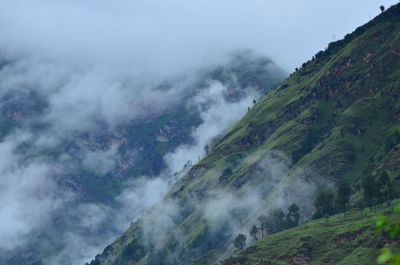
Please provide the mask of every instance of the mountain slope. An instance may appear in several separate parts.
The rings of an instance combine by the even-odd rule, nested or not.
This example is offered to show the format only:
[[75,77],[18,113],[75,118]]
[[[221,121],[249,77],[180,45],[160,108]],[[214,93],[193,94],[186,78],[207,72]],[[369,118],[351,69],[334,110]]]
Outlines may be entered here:
[[354,264],[376,264],[375,262],[380,253],[380,250],[384,245],[399,248],[399,241],[391,240],[388,234],[377,231],[374,227],[374,215],[385,213],[393,222],[400,222],[400,214],[391,212],[390,207],[381,209],[377,212],[363,211],[350,211],[346,219],[342,214],[333,216],[328,219],[323,218],[309,222],[303,226],[298,227],[268,236],[254,243],[243,251],[237,253],[222,263],[224,265],[247,265],[276,264],[285,265],[290,264],[299,265],[308,264],[312,265],[321,264],[341,264],[345,265]]
[[326,50],[320,52],[284,82],[263,98],[224,136],[212,146],[210,154],[193,167],[175,186],[164,200],[131,226],[126,233],[106,249],[90,264],[212,264],[232,254],[232,238],[242,231],[247,231],[260,213],[267,213],[277,207],[286,207],[293,202],[298,203],[303,211],[301,216],[309,217],[313,210],[311,206],[315,190],[320,184],[328,185],[338,179],[344,178],[356,185],[362,175],[386,170],[393,179],[399,175],[400,79],[400,3],[377,17],[340,41],[330,44]]

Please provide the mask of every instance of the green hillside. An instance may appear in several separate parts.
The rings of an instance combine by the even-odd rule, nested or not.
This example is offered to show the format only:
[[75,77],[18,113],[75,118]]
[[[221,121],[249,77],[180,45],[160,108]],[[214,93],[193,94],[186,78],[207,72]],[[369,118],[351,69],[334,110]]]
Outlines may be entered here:
[[[129,228],[127,232],[108,247],[91,264],[123,265],[134,264],[213,264],[233,253],[232,240],[239,232],[248,230],[260,213],[267,213],[277,207],[286,208],[292,201],[300,205],[303,221],[313,213],[312,203],[317,187],[323,185],[331,186],[337,179],[345,179],[354,185],[353,205],[359,205],[360,178],[365,175],[379,173],[384,170],[397,182],[400,172],[400,4],[398,4],[339,41],[330,44],[326,50],[318,53],[300,69],[256,103],[246,115],[224,136],[216,140],[209,154],[189,171],[174,187],[165,199]],[[358,230],[369,222],[363,219],[347,224]],[[318,228],[318,220],[313,228]]]
[[384,208],[376,212],[365,211],[363,212],[352,210],[345,219],[342,214],[333,216],[328,219],[323,218],[309,222],[305,225],[268,236],[256,242],[249,247],[226,260],[221,264],[226,265],[284,265],[293,264],[298,265],[307,264],[311,265],[334,264],[341,264],[345,265],[356,264],[374,264],[377,257],[380,253],[380,249],[386,245],[399,248],[399,243],[392,240],[388,234],[376,230],[374,226],[374,215],[384,213],[386,213],[392,221],[400,222],[400,214],[391,212],[389,208]]

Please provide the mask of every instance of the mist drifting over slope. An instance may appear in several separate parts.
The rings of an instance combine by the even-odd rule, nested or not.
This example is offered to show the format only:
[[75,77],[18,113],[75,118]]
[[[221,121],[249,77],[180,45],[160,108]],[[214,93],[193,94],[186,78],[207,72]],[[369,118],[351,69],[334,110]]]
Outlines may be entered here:
[[[186,143],[167,153],[165,160],[168,167],[155,179],[148,180],[145,176],[138,180],[124,182],[124,190],[114,196],[115,201],[107,203],[79,202],[76,207],[71,206],[83,195],[78,192],[70,192],[74,182],[59,184],[58,175],[67,174],[79,177],[82,172],[73,167],[76,161],[82,161],[85,168],[105,178],[121,160],[118,150],[124,142],[117,137],[102,148],[90,146],[83,137],[74,145],[70,145],[68,151],[50,161],[37,153],[56,152],[58,147],[90,130],[102,131],[113,130],[125,121],[153,117],[188,99],[188,88],[197,82],[199,70],[228,62],[231,51],[243,48],[250,48],[263,55],[268,55],[287,70],[293,69],[326,45],[335,34],[337,39],[355,26],[360,24],[379,12],[374,1],[330,1],[322,3],[310,0],[297,3],[290,1],[210,1],[192,2],[176,0],[170,1],[118,1],[17,0],[0,2],[0,107],[2,115],[20,123],[10,132],[1,132],[0,152],[2,159],[0,166],[2,195],[0,237],[6,239],[0,243],[1,256],[19,248],[30,249],[33,239],[45,228],[54,237],[60,232],[47,228],[50,224],[59,222],[59,214],[65,206],[71,207],[64,225],[73,226],[74,230],[61,232],[60,255],[48,260],[48,264],[72,264],[90,259],[121,232],[142,212],[161,199],[175,179],[174,175],[190,160],[194,164],[204,153],[204,145],[227,128],[245,112],[258,93],[250,88],[239,102],[233,103],[223,98],[228,88],[215,80],[201,93],[196,94],[185,106],[198,109],[202,123],[191,131],[191,143]],[[17,107],[17,113],[4,109],[11,104]],[[130,152],[133,161],[140,149]],[[119,212],[112,207],[114,203],[122,208]],[[76,224],[71,224],[78,215],[80,219]],[[166,83],[171,84],[167,89],[161,89]],[[93,236],[80,237],[83,232]],[[99,236],[106,226],[109,230]],[[40,247],[52,244],[51,240]],[[336,19],[339,12],[342,19]]]
[[[162,88],[163,81],[141,80],[139,84],[128,75],[103,75],[98,72],[77,72],[70,69],[64,71],[43,61],[36,67],[31,67],[24,58],[8,62],[1,70],[1,111],[5,119],[15,124],[2,123],[2,129],[10,127],[10,131],[1,131],[0,153],[8,159],[3,160],[0,169],[3,176],[1,188],[7,191],[0,198],[8,204],[0,208],[0,214],[5,217],[0,230],[0,235],[14,243],[4,242],[0,247],[1,256],[7,257],[24,253],[29,257],[32,244],[44,251],[53,243],[59,254],[41,259],[47,264],[78,264],[89,260],[127,228],[142,212],[160,200],[179,175],[185,164],[194,163],[205,154],[204,145],[231,125],[241,116],[259,95],[260,91],[247,87],[240,98],[232,101],[227,98],[231,90],[220,82],[213,80],[201,80],[202,86],[195,85],[201,76],[200,71],[184,75],[178,79],[164,80],[172,83],[166,88]],[[174,151],[167,152],[166,166],[158,176],[143,176],[130,180],[129,172],[121,175],[119,171],[135,161],[140,152],[146,152],[146,147],[124,147],[138,150],[121,150],[129,139],[119,135],[129,128],[122,125],[128,121],[139,122],[139,128],[145,128],[146,122],[170,112],[178,106],[184,111],[198,115],[200,119],[197,126],[186,129],[191,131],[190,140]],[[90,183],[96,184],[96,178],[102,179],[103,190],[112,189],[116,179],[121,186],[114,195],[107,196],[91,194],[92,190],[78,184],[81,178]],[[270,70],[285,74],[270,62]],[[155,141],[160,142],[170,141],[161,134]],[[98,134],[101,141],[90,139]],[[158,130],[172,130],[167,125]],[[42,240],[43,232],[49,239]]]

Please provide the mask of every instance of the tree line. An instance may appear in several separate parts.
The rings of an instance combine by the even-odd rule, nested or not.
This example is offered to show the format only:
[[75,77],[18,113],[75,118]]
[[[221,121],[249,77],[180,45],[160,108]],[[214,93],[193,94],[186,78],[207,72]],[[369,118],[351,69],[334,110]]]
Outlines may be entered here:
[[[350,197],[353,193],[350,185],[344,180],[339,180],[336,185],[336,192],[326,189],[321,189],[317,194],[314,201],[314,205],[316,210],[311,218],[315,219],[328,216],[339,213],[343,213],[346,216],[350,201]],[[375,207],[384,203],[389,203],[393,200],[394,196],[393,184],[389,176],[385,170],[378,175],[367,175],[360,182],[362,190],[362,198],[358,204],[358,208],[369,207],[371,211],[375,209]]]
[[[252,226],[249,232],[251,237],[256,241],[266,236],[267,235],[272,234],[291,228],[298,226],[300,218],[300,208],[294,202],[288,208],[286,213],[280,208],[276,209],[268,215],[261,214],[257,219],[257,223]],[[234,243],[235,248],[242,250],[246,244],[247,238],[244,234],[240,234],[235,237],[233,244]]]
[[[311,218],[316,219],[323,217],[328,217],[335,214],[344,213],[344,217],[346,217],[350,202],[350,196],[354,193],[350,184],[346,180],[342,179],[336,182],[336,189],[321,188],[316,194],[314,201],[315,210]],[[395,198],[395,193],[391,179],[386,171],[382,171],[379,175],[366,175],[360,182],[362,197],[358,204],[360,210],[368,206],[372,212],[378,206],[384,203],[389,203]],[[257,223],[252,226],[249,232],[250,236],[256,241],[270,234],[276,233],[284,230],[298,226],[300,218],[300,208],[293,202],[288,208],[286,213],[281,209],[277,209],[273,211],[268,215],[260,215],[257,219]],[[240,234],[235,237],[234,242],[234,247],[240,250],[244,248],[246,244],[247,238],[245,234]]]

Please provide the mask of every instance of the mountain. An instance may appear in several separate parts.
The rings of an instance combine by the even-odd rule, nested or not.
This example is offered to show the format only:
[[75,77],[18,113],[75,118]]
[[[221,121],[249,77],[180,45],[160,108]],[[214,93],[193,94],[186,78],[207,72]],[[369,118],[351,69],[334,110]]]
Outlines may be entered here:
[[[196,128],[203,122],[198,109],[194,106],[188,106],[191,99],[197,94],[209,86],[209,81],[220,82],[227,87],[226,99],[231,102],[238,102],[248,94],[247,88],[255,89],[260,93],[266,93],[278,82],[282,80],[286,74],[269,59],[257,56],[248,51],[234,53],[231,59],[223,65],[202,69],[195,78],[191,77],[194,81],[187,82],[184,77],[166,81],[158,85],[157,90],[167,93],[182,83],[185,87],[183,95],[179,95],[180,101],[171,105],[160,113],[152,112],[140,117],[136,117],[119,123],[113,127],[109,126],[105,121],[99,119],[91,129],[65,137],[60,143],[43,148],[34,146],[31,142],[26,141],[18,147],[17,151],[27,157],[39,157],[57,163],[60,156],[72,153],[75,159],[69,167],[74,167],[80,174],[88,177],[78,178],[68,173],[72,171],[65,168],[61,170],[66,176],[60,177],[59,181],[75,191],[83,193],[88,200],[96,200],[107,201],[120,191],[121,179],[134,178],[141,175],[156,176],[165,168],[163,156],[180,145],[192,143],[192,128]],[[0,122],[0,139],[3,139],[19,129],[32,131],[37,134],[43,133],[50,125],[40,119],[51,108],[46,95],[40,94],[40,89],[21,89],[17,87],[2,95],[0,109],[2,114]],[[91,151],[105,151],[118,144],[120,158],[115,168],[104,174],[100,174],[82,164],[85,148]],[[111,180],[103,188],[102,183],[105,179]],[[3,68],[8,64],[12,66],[13,62],[8,62]]]
[[[71,88],[64,83],[55,83],[51,89],[42,86],[39,79],[34,79],[31,85],[27,80],[8,82],[8,78],[18,80],[18,76],[29,73],[30,69],[23,71],[18,60],[4,59],[0,67],[1,84],[0,97],[0,147],[10,145],[13,159],[8,167],[0,167],[0,171],[5,175],[4,186],[18,173],[12,163],[25,170],[30,182],[15,190],[15,194],[8,196],[13,203],[27,196],[27,201],[51,202],[41,207],[50,209],[43,214],[38,214],[34,204],[20,205],[21,211],[33,211],[35,216],[43,215],[40,220],[22,220],[24,226],[30,227],[32,223],[43,223],[43,225],[23,233],[23,239],[28,243],[12,247],[0,247],[0,264],[33,264],[40,261],[46,264],[72,264],[89,255],[88,248],[92,251],[116,236],[122,227],[126,228],[130,220],[148,206],[132,204],[121,197],[133,189],[133,182],[151,180],[168,181],[175,172],[165,160],[165,156],[184,146],[189,147],[198,145],[194,132],[199,128],[209,125],[205,115],[221,104],[231,111],[228,116],[216,115],[222,119],[212,133],[222,133],[223,126],[238,118],[237,114],[245,111],[257,95],[267,93],[287,75],[271,60],[248,51],[240,51],[235,53],[224,63],[207,67],[189,75],[162,81],[147,91],[143,88],[140,92],[133,90],[140,102],[129,106],[132,113],[112,124],[99,114],[87,120],[78,120],[72,125],[80,128],[71,130],[62,130],[57,122],[65,116],[56,116],[56,120],[48,118],[58,109],[53,99]],[[46,179],[36,181],[35,172],[38,167],[45,168]],[[141,96],[154,104],[148,110],[140,104]],[[81,236],[89,241],[85,246],[77,246],[75,241],[80,241]],[[81,102],[71,102],[69,107],[78,108]],[[136,108],[142,108],[141,115],[134,115]],[[193,155],[202,156],[203,147]],[[125,214],[130,217],[128,221],[120,217]],[[209,141],[207,134],[202,140]],[[186,157],[185,163],[193,157]],[[218,93],[210,93],[214,88]]]
[[[163,201],[157,204],[132,225],[124,234],[94,259],[89,265],[154,264],[214,264],[230,256],[233,252],[233,238],[239,233],[246,233],[260,214],[267,214],[277,208],[286,209],[293,201],[300,206],[303,221],[308,219],[314,211],[312,204],[317,189],[322,186],[331,186],[339,179],[348,180],[356,190],[351,205],[360,205],[360,179],[365,175],[386,171],[395,182],[394,187],[398,189],[400,137],[400,34],[400,4],[397,4],[341,40],[329,44],[327,49],[318,53],[272,91],[260,99],[242,119],[238,122],[223,136],[217,139],[210,148],[210,153],[195,165],[173,187]],[[363,248],[362,242],[356,247]]]

